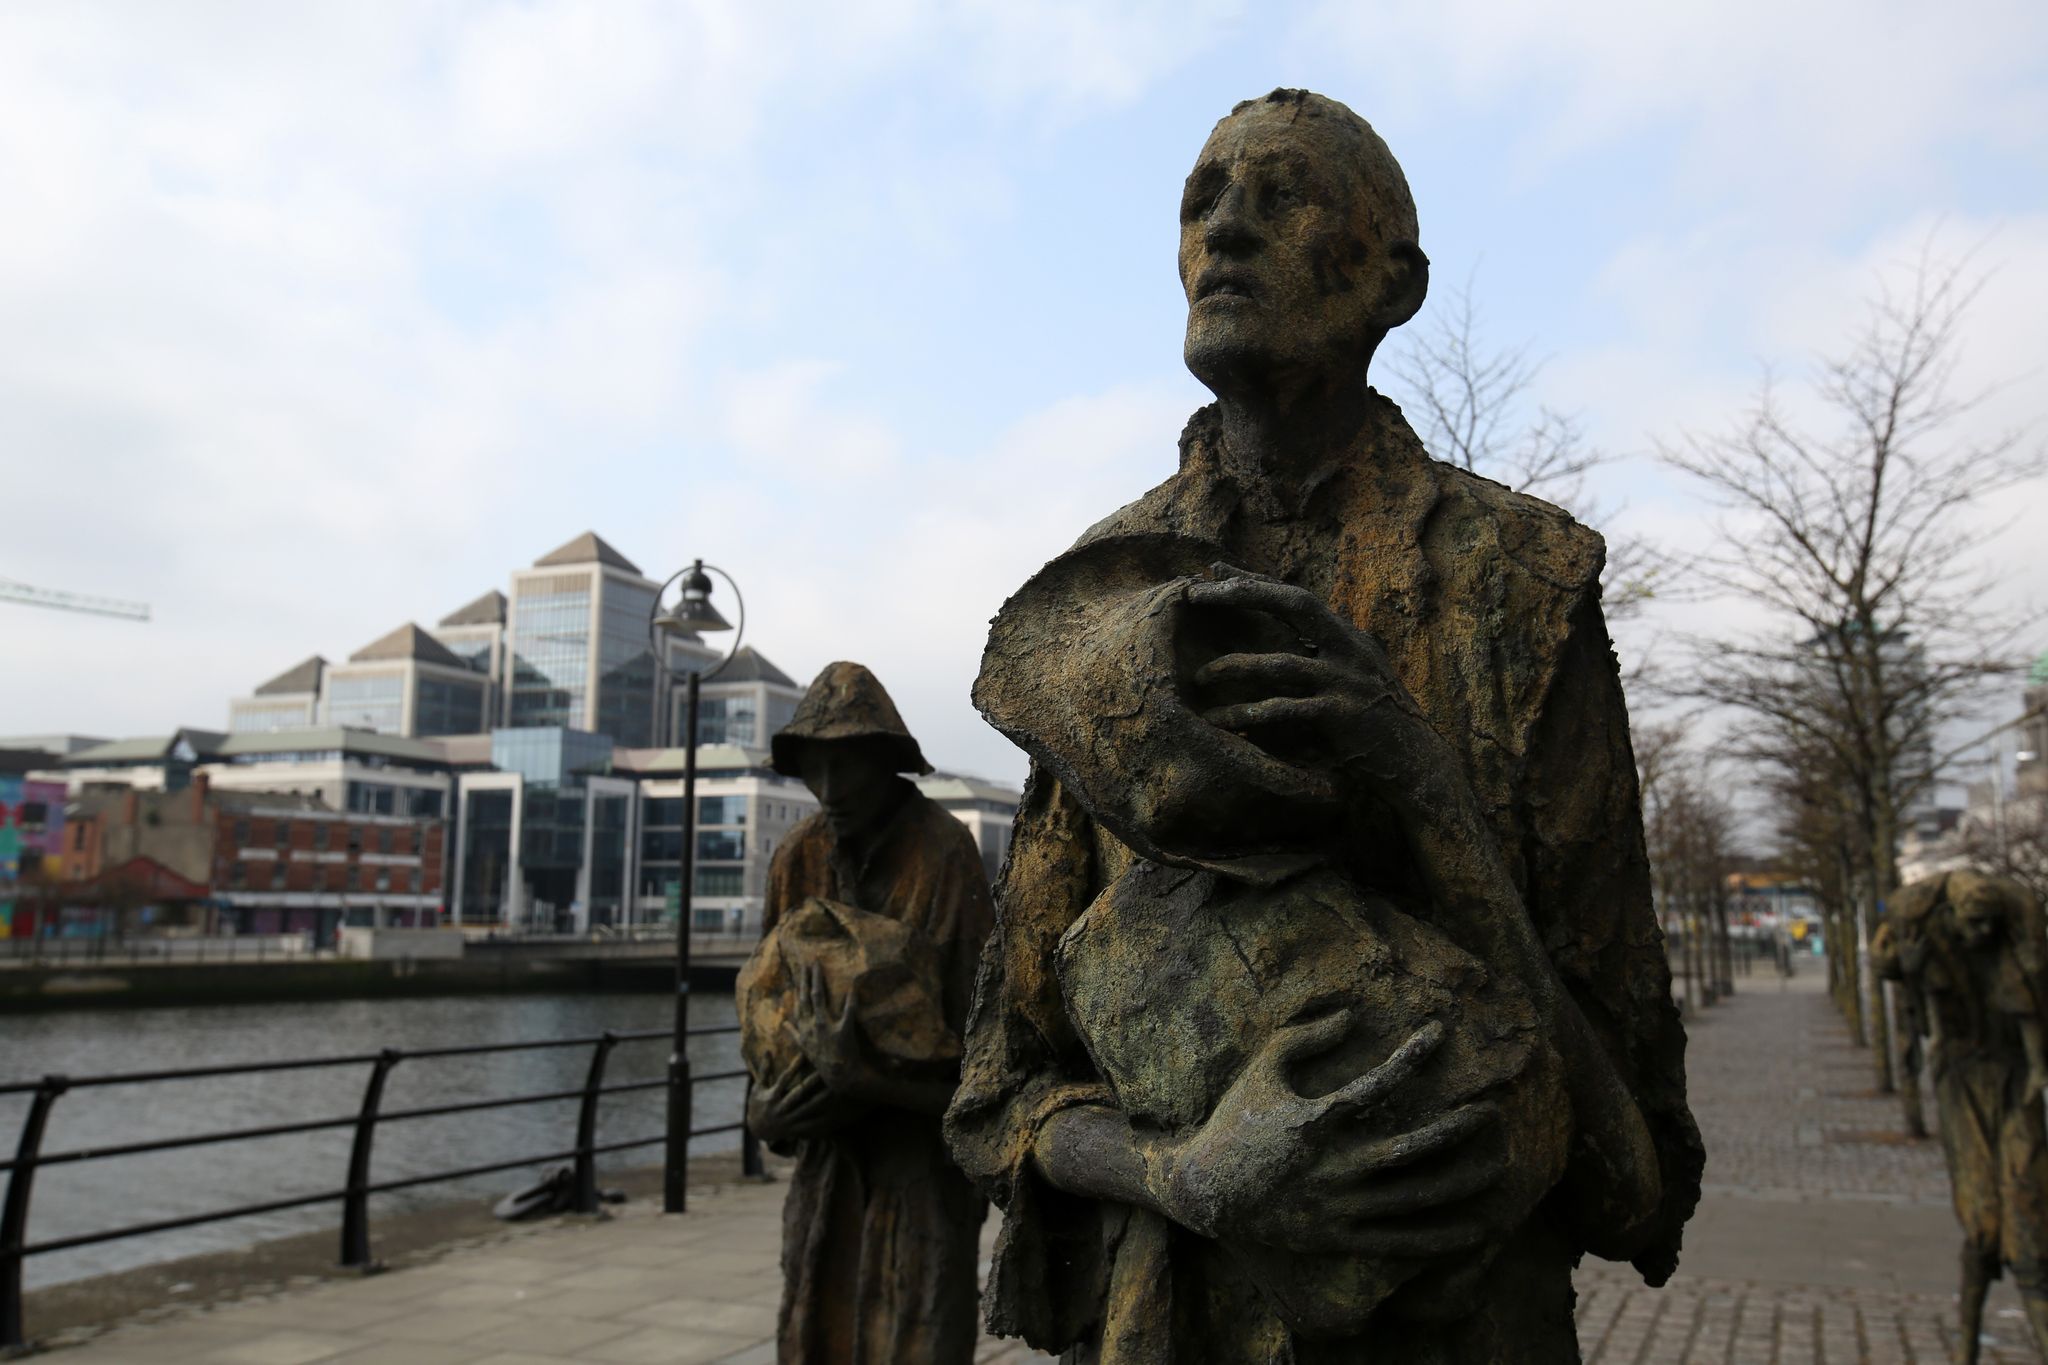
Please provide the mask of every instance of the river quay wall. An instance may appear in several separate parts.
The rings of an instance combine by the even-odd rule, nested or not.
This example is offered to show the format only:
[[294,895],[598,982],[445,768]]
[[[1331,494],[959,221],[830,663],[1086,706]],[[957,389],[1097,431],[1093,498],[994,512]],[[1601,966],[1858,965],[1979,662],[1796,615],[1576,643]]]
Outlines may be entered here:
[[[12,965],[0,970],[0,1014],[58,1010],[502,993],[667,992],[674,989],[673,958],[647,955],[624,957],[489,953],[448,960],[415,959],[264,962]],[[703,991],[731,991],[741,958],[721,957],[692,963],[691,987]]]

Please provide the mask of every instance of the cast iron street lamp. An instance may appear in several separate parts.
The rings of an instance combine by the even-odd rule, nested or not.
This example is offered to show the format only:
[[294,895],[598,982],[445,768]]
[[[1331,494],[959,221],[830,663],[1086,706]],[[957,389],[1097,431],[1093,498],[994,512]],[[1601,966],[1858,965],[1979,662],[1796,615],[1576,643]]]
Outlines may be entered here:
[[[677,926],[676,985],[673,1046],[668,1065],[668,1111],[664,1176],[664,1210],[669,1213],[684,1212],[687,1180],[687,1147],[691,1125],[691,1076],[687,1050],[696,814],[696,776],[701,680],[718,672],[735,656],[744,633],[744,601],[735,581],[727,572],[696,559],[689,568],[670,576],[658,591],[650,613],[659,613],[661,594],[680,577],[684,580],[680,598],[669,612],[651,615],[649,633],[659,671],[668,662],[667,639],[671,631],[701,635],[734,630],[733,648],[707,668],[694,668],[687,674],[684,749],[683,825]],[[708,601],[714,585],[705,570],[719,574],[731,586],[740,619],[736,628]]]

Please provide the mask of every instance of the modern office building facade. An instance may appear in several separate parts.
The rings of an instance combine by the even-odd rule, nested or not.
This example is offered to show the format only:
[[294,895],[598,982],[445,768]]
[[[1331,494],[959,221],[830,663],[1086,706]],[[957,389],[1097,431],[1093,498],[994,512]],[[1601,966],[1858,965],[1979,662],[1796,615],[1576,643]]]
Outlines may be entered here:
[[507,610],[506,704],[502,723],[511,728],[556,726],[605,734],[623,747],[654,744],[659,712],[656,700],[664,684],[648,634],[659,585],[645,578],[634,564],[594,533],[585,533],[513,575]]
[[322,656],[314,655],[259,686],[251,695],[230,702],[229,732],[251,732],[312,727],[318,723],[327,662]]
[[353,653],[347,663],[326,669],[321,722],[389,735],[424,738],[477,733],[490,727],[488,706],[493,693],[489,678],[418,626],[409,623]]

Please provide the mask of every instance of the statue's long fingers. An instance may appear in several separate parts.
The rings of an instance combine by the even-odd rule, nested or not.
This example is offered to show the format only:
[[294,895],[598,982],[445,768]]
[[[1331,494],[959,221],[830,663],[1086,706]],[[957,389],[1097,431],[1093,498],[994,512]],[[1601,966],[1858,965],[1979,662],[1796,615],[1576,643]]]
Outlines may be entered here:
[[1280,652],[1262,653],[1240,652],[1220,656],[1203,665],[1194,675],[1196,685],[1205,687],[1223,683],[1249,683],[1287,691],[1288,695],[1302,696],[1314,694],[1328,687],[1337,674],[1336,667],[1325,658]]
[[1331,628],[1335,623],[1327,606],[1318,598],[1304,589],[1271,579],[1245,575],[1218,581],[1194,584],[1188,589],[1187,600],[1197,605],[1234,607],[1265,612],[1277,617],[1317,644],[1334,643]]
[[1333,718],[1341,705],[1335,697],[1325,694],[1309,697],[1283,697],[1211,708],[1201,713],[1204,720],[1223,729],[1241,732],[1277,727],[1302,728]]
[[1489,1102],[1476,1102],[1459,1108],[1410,1132],[1369,1144],[1362,1155],[1360,1170],[1377,1172],[1412,1164],[1442,1150],[1468,1140],[1499,1121],[1498,1107]]
[[1466,1155],[1426,1174],[1405,1173],[1393,1178],[1370,1178],[1330,1202],[1331,1217],[1352,1219],[1368,1219],[1401,1216],[1457,1204],[1494,1188],[1505,1173],[1506,1157],[1502,1151]]
[[1273,1066],[1281,1066],[1326,1052],[1344,1038],[1352,1026],[1354,1016],[1350,1010],[1338,1010],[1306,1022],[1291,1024],[1274,1031],[1262,1049],[1260,1059]]
[[1446,1034],[1441,1021],[1427,1020],[1383,1061],[1369,1071],[1325,1097],[1325,1111],[1353,1115],[1374,1106],[1389,1093],[1411,1077],[1424,1060],[1440,1046]]

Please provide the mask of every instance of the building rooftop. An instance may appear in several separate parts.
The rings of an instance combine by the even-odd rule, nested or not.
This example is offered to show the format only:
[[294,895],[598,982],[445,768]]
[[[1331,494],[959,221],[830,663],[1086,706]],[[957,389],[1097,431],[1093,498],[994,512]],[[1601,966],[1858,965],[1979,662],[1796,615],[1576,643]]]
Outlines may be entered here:
[[799,688],[801,687],[752,646],[748,645],[741,648],[727,665],[707,681],[707,685],[752,682],[761,682]]
[[642,574],[639,568],[594,532],[588,531],[533,562],[535,568],[589,564],[594,562],[621,569],[636,575]]
[[[60,767],[96,767],[111,764],[134,764],[165,761],[174,758],[184,761],[200,761],[214,756],[231,737],[221,732],[188,728],[182,728],[166,736],[139,737],[108,742],[76,751],[62,758]],[[250,738],[239,735],[231,738]]]
[[58,757],[110,742],[105,737],[68,734],[47,734],[43,735],[0,736],[0,749],[32,750],[51,757]]
[[254,758],[266,754],[333,751],[396,758],[424,764],[441,765],[448,761],[446,752],[438,742],[390,735],[355,727],[327,726],[308,728],[236,733],[225,737],[215,750],[221,759]]
[[922,792],[933,800],[943,802],[947,800],[985,800],[1015,806],[1021,802],[1021,793],[1014,787],[978,777],[941,771],[914,779]]
[[469,670],[469,664],[415,624],[409,622],[350,655],[350,664],[390,661],[401,661],[410,659],[456,669]]
[[[653,776],[682,775],[685,765],[686,750],[680,747],[664,748],[614,749],[612,761],[613,772],[624,775]],[[769,769],[771,756],[766,748],[750,748],[733,744],[708,744],[699,746],[697,764],[700,775],[710,770]]]
[[493,589],[441,619],[437,624],[441,627],[502,624],[506,621],[507,600],[502,592]]
[[323,657],[316,654],[280,674],[256,688],[253,695],[262,696],[316,694],[319,690],[322,675],[327,665]]

